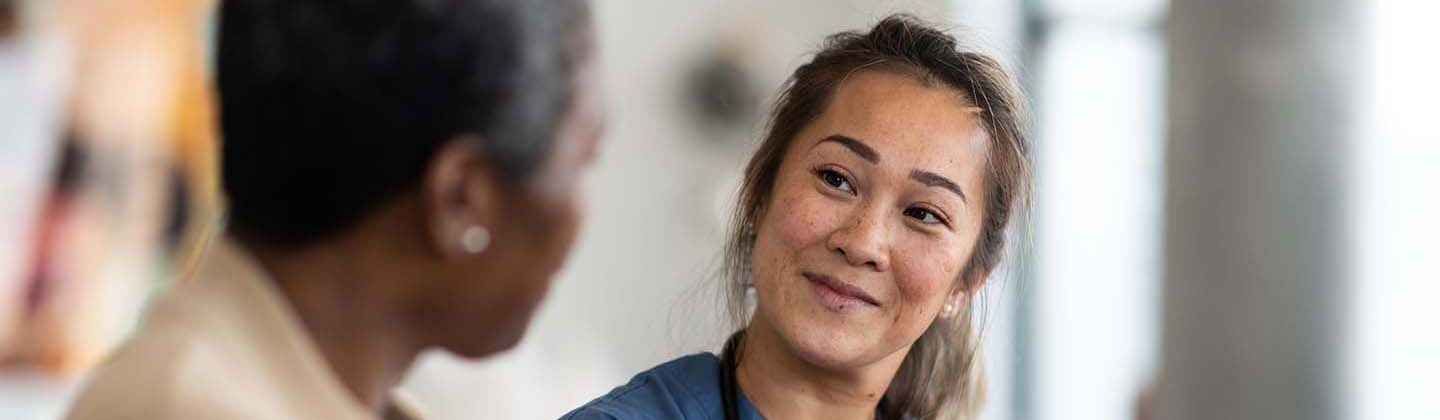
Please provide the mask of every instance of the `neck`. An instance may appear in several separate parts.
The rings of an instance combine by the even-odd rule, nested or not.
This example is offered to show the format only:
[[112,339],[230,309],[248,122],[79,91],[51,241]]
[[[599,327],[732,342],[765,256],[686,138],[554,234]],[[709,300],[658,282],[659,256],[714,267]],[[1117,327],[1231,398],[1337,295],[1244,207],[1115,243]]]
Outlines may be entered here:
[[903,350],[865,366],[843,369],[827,369],[808,362],[798,357],[771,327],[757,316],[752,321],[743,340],[737,371],[737,381],[744,394],[764,417],[794,419],[871,419],[907,352]]
[[251,247],[257,259],[268,271],[302,323],[303,329],[316,346],[330,369],[354,398],[377,414],[384,407],[389,390],[397,386],[423,347],[408,331],[387,287],[393,278],[381,264],[389,259],[375,254],[361,245],[350,245],[337,241],[294,251],[277,252]]

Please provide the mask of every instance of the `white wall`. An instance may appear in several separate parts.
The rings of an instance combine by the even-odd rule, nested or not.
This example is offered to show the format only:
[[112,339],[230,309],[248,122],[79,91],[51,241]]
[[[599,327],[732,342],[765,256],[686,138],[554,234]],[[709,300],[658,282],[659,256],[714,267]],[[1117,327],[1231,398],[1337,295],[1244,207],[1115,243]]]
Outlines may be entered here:
[[1351,174],[1354,199],[1350,204],[1350,262],[1347,330],[1349,341],[1346,371],[1348,401],[1346,419],[1420,420],[1436,418],[1440,413],[1440,329],[1435,326],[1440,317],[1440,306],[1434,302],[1440,291],[1440,219],[1440,143],[1440,135],[1434,130],[1434,99],[1440,96],[1440,55],[1434,52],[1433,40],[1440,39],[1440,28],[1432,20],[1440,10],[1440,3],[1397,0],[1373,1],[1365,12],[1367,68],[1362,68],[1364,91],[1362,121],[1353,137],[1349,152],[1356,158]]
[[1027,279],[1031,326],[1021,349],[1031,364],[1026,412],[1032,419],[1130,419],[1142,387],[1153,381],[1157,356],[1162,214],[1164,187],[1164,34],[1148,29],[1165,16],[1165,2],[1152,0],[1048,0],[1037,12],[1050,19],[1043,37],[1035,41],[1036,62],[1031,65],[1036,103],[1036,198],[1033,276]]

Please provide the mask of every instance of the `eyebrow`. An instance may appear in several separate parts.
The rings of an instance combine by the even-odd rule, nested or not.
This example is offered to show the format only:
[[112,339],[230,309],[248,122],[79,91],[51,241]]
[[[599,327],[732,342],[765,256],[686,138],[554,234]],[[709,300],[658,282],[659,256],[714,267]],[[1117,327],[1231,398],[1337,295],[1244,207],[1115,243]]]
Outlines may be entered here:
[[842,134],[833,134],[819,141],[816,145],[822,144],[828,142],[833,142],[844,146],[865,160],[873,164],[878,164],[880,159],[879,155],[873,148],[858,140]]
[[[910,171],[910,178],[929,187],[941,187],[958,195],[961,201],[968,204],[968,198],[958,184],[943,176],[933,172],[917,169]],[[828,142],[833,142],[843,145],[857,155],[873,164],[878,164],[880,159],[879,154],[872,148],[860,140],[841,134],[833,134],[819,141],[816,146]]]
[[960,187],[952,181],[938,174],[932,172],[920,170],[912,170],[910,174],[910,178],[927,186],[944,188],[958,195],[962,201],[968,204],[968,199]]

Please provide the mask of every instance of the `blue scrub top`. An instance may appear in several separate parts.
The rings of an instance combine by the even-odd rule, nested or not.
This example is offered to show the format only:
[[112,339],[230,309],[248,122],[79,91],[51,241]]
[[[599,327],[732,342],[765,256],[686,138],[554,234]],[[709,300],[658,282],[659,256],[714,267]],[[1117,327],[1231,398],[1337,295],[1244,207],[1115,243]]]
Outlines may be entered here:
[[[721,361],[716,355],[709,353],[698,353],[673,360],[638,374],[629,382],[563,416],[561,420],[604,420],[667,419],[724,420],[724,412],[720,377]],[[744,420],[759,420],[763,419],[742,392],[737,392],[739,419]]]

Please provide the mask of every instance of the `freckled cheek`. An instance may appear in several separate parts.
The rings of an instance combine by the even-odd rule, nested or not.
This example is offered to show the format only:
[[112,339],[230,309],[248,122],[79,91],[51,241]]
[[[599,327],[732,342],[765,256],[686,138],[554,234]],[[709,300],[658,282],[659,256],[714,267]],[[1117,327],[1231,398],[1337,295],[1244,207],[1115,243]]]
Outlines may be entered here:
[[821,236],[820,227],[823,223],[821,215],[816,213],[815,204],[802,194],[797,194],[795,189],[780,183],[771,195],[771,202],[761,218],[756,246],[753,257],[755,280],[762,294],[785,300],[795,298],[784,293],[783,282],[773,282],[770,280],[783,278],[797,263],[805,248]]
[[843,205],[814,191],[806,191],[802,188],[792,188],[785,191],[779,191],[775,202],[769,213],[781,241],[796,251],[818,244],[823,244],[829,233],[834,231],[843,218],[844,210]]
[[923,318],[942,304],[945,297],[958,277],[958,262],[954,261],[954,253],[946,252],[938,246],[912,246],[913,252],[899,252],[892,264],[895,274],[896,285],[903,304],[902,313],[896,317],[908,317]]

